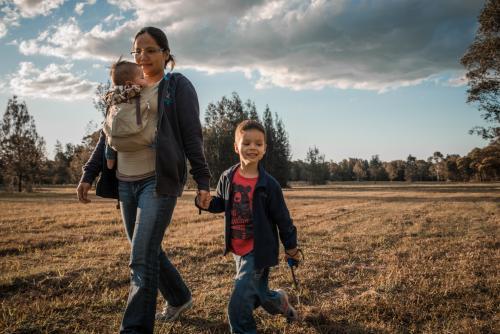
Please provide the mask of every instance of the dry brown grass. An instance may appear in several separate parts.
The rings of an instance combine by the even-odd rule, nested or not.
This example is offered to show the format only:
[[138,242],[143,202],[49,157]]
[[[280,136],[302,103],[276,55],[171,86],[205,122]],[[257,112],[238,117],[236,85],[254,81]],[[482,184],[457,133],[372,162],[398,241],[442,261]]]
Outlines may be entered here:
[[[303,288],[296,292],[292,287],[289,271],[284,264],[272,269],[271,287],[283,287],[289,291],[303,318],[301,323],[289,325],[282,318],[270,316],[258,309],[256,316],[260,333],[489,333],[499,329],[499,240],[500,184],[420,184],[387,184],[341,184],[324,187],[286,190],[286,198],[299,232],[299,240],[307,259],[296,272]],[[76,203],[73,189],[41,189],[33,194],[12,195],[0,194],[0,299],[0,333],[114,333],[118,330],[128,291],[128,262],[129,246],[114,202],[95,198],[86,206]],[[178,203],[173,221],[162,244],[193,290],[195,306],[174,324],[156,323],[156,333],[227,333],[228,327],[225,312],[234,273],[232,257],[221,258],[223,239],[222,215],[198,214],[192,205],[193,193],[188,191]]]

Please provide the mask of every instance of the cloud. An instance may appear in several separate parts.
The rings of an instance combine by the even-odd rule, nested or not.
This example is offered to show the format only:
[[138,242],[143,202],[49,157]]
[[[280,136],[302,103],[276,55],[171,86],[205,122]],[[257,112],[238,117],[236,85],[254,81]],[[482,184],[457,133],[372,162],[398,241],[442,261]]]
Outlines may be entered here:
[[447,82],[447,85],[453,87],[459,87],[467,85],[468,82],[464,73],[460,76],[450,78]]
[[4,37],[7,33],[7,26],[2,22],[0,22],[0,38]]
[[121,21],[125,19],[125,17],[121,15],[110,14],[102,21],[108,24],[115,22],[117,22]]
[[19,44],[19,51],[24,55],[36,55],[38,54],[66,59],[89,59],[105,61],[115,60],[124,50],[129,50],[131,45],[130,36],[136,28],[131,29],[127,23],[113,30],[105,31],[101,25],[94,26],[89,32],[83,32],[80,28],[76,19],[72,17],[65,22],[51,27],[41,33],[37,38],[23,41]]
[[8,32],[8,26],[19,26],[20,14],[5,0],[0,0],[0,39],[6,36]]
[[87,5],[94,5],[96,2],[96,0],[87,0],[89,1],[81,2],[80,2],[75,5],[75,9],[74,9],[76,14],[80,16],[84,13],[84,7]]
[[75,12],[76,14],[81,16],[83,14],[84,10],[85,3],[77,3],[75,6]]
[[[319,89],[327,87],[384,91],[417,84],[443,73],[460,69],[459,59],[472,40],[481,3],[474,1],[443,0],[435,3],[414,0],[358,1],[297,0],[255,1],[234,0],[201,2],[193,0],[160,2],[141,0],[107,1],[123,10],[131,10],[133,19],[109,30],[99,25],[86,32],[82,32],[74,20],[50,29],[46,36],[20,43],[20,50],[25,54],[45,54],[71,59],[97,59],[109,61],[130,50],[131,39],[139,28],[146,25],[158,26],[167,32],[172,52],[176,57],[179,68],[193,68],[211,73],[239,71],[252,76],[257,87],[262,89],[275,86],[296,89]],[[48,36],[59,35],[58,39]]]
[[32,18],[41,15],[45,16],[49,14],[53,10],[57,8],[64,3],[64,0],[12,0],[13,4],[15,5],[19,12],[22,17],[28,18]]
[[64,0],[0,0],[0,13],[1,17],[0,28],[0,38],[4,37],[8,31],[8,26],[20,26],[19,22],[21,18],[33,18],[40,15],[45,16],[49,15],[52,11],[60,6],[64,3]]
[[98,83],[83,79],[83,75],[76,75],[70,72],[72,64],[59,65],[55,64],[50,64],[42,69],[36,68],[34,64],[30,62],[20,62],[17,73],[8,76],[8,85],[11,93],[22,96],[29,97],[52,99],[71,101],[91,98]]

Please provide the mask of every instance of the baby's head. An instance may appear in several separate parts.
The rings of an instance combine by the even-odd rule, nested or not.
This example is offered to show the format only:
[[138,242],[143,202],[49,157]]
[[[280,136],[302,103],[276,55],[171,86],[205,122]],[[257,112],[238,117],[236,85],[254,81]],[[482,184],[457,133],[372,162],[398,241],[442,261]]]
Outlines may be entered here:
[[111,65],[110,76],[114,86],[137,85],[146,86],[147,84],[142,71],[139,65],[135,63],[123,60],[120,59]]

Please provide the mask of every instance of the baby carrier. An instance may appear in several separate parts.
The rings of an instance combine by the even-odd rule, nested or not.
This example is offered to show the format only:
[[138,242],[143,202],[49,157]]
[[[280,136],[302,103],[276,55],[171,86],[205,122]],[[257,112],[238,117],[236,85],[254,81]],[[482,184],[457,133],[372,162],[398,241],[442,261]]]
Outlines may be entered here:
[[145,99],[141,99],[141,86],[135,86],[116,87],[105,95],[105,100],[107,107],[106,116],[103,128],[104,132],[109,139],[116,137],[129,137],[139,133],[144,130],[151,117],[149,102]]

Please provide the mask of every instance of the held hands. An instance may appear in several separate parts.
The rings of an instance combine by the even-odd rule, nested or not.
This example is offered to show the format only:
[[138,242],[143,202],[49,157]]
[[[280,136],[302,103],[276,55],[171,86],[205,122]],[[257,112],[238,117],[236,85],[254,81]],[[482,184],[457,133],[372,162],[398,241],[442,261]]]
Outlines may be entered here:
[[197,205],[201,208],[206,210],[207,209],[209,208],[212,197],[210,194],[210,192],[205,190],[198,190],[197,195],[195,200]]
[[77,188],[77,194],[79,202],[86,204],[92,202],[90,201],[92,200],[88,199],[88,193],[91,188],[91,184],[83,182],[80,182]]

